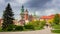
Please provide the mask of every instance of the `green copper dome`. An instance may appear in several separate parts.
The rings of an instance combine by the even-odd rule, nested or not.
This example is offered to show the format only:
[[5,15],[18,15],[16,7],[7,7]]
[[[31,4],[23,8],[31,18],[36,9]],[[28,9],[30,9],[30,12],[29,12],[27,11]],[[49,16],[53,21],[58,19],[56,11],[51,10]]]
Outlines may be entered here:
[[21,13],[24,13],[24,6],[22,4]]

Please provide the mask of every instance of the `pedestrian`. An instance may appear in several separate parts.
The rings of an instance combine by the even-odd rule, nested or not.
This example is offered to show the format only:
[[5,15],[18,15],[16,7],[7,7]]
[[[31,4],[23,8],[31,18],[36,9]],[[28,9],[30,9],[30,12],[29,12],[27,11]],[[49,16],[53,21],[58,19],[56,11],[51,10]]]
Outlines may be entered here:
[[47,29],[48,28],[48,24],[46,24]]

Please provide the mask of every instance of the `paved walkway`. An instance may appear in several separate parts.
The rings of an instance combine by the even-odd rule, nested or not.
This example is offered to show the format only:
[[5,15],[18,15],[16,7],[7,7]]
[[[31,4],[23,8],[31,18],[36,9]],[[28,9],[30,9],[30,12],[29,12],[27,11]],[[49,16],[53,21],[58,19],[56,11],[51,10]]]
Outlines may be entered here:
[[52,28],[47,27],[49,28],[44,27],[45,29],[34,31],[30,31],[18,32],[0,32],[0,34],[51,34],[51,33],[50,29]]

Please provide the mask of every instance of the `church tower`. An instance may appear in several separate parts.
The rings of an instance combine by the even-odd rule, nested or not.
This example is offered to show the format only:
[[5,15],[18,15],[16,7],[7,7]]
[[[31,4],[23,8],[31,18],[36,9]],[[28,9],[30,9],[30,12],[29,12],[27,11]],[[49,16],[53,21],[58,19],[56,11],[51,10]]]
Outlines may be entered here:
[[21,11],[20,16],[21,14],[21,20],[24,20],[24,6],[22,5]]
[[24,19],[26,23],[26,25],[29,21],[28,22],[29,17],[28,19],[29,14],[28,16],[28,10],[26,9],[24,13]]
[[25,16],[24,14],[25,20],[28,20],[28,10],[26,8],[26,11],[24,12]]
[[21,26],[24,26],[25,22],[24,17],[24,6],[22,5],[20,16],[21,16],[20,22],[19,20]]

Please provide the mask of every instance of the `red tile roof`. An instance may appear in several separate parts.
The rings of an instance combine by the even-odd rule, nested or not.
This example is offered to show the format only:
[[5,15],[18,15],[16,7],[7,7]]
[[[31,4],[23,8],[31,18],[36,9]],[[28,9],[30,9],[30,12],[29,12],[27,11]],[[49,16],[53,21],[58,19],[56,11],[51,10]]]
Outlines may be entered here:
[[42,16],[41,19],[50,19],[54,18],[54,15],[49,15],[51,16]]

